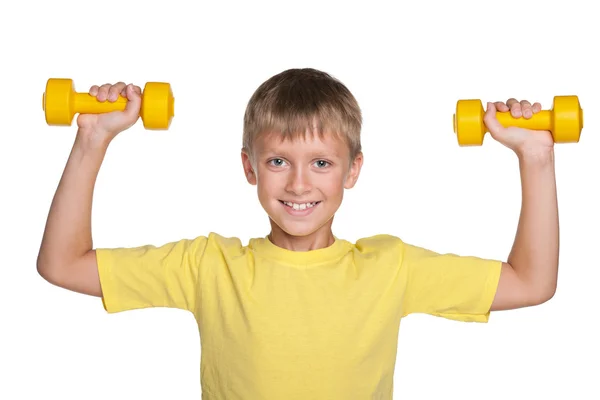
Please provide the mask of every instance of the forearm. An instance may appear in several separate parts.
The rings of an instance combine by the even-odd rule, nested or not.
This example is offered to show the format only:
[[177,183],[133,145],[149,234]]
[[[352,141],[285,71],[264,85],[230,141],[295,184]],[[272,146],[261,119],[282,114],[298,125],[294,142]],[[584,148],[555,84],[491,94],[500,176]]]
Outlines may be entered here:
[[93,192],[98,173],[106,151],[106,146],[91,144],[84,135],[79,132],[73,146],[51,205],[38,257],[38,270],[41,275],[53,275],[92,249],[91,218]]
[[528,155],[519,155],[522,195],[521,212],[514,244],[507,261],[513,268],[521,279],[527,286],[534,301],[546,300],[553,296],[556,288],[558,269],[559,243],[559,228],[557,198],[553,150],[542,154]]

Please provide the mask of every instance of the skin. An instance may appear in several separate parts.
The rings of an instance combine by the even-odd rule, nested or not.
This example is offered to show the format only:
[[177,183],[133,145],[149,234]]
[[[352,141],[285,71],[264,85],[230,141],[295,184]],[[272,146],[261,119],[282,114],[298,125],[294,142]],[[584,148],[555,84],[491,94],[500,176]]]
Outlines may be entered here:
[[519,161],[522,194],[521,211],[515,239],[507,260],[503,265],[498,290],[491,307],[491,311],[511,309],[541,304],[551,299],[556,292],[558,271],[559,251],[559,225],[554,155],[554,142],[550,131],[533,131],[514,127],[504,128],[495,117],[496,111],[509,112],[515,117],[531,118],[532,115],[541,111],[541,105],[511,98],[505,102],[488,103],[484,121],[492,137],[515,153]]
[[[357,181],[363,162],[362,152],[351,160],[348,148],[344,142],[329,134],[321,138],[308,132],[302,139],[282,140],[274,132],[260,135],[252,154],[242,152],[242,165],[248,182],[256,186],[259,200],[269,217],[271,225],[270,239],[276,246],[297,251],[307,251],[329,246],[335,241],[332,231],[333,218],[342,203],[344,191],[353,188]],[[553,140],[550,132],[502,127],[495,118],[496,111],[511,112],[513,116],[529,118],[541,110],[541,104],[510,99],[506,102],[488,103],[484,119],[492,137],[515,153],[519,162],[522,192],[522,207],[514,243],[507,260],[503,264],[498,290],[490,310],[504,310],[536,305],[549,300],[555,294],[558,268],[559,233],[554,161]],[[74,291],[96,296],[102,296],[91,232],[91,217],[93,190],[98,173],[109,145],[118,134],[137,122],[141,101],[140,87],[120,83],[94,86],[88,91],[100,101],[115,101],[119,94],[129,99],[125,111],[93,115],[79,115],[77,135],[50,209],[38,257],[37,268],[42,277],[53,284]],[[320,201],[308,216],[291,215],[280,200],[300,203]]]
[[[341,205],[345,189],[351,189],[355,184],[359,176],[363,161],[362,153],[358,154],[350,164],[348,145],[331,135],[327,135],[322,139],[316,135],[308,133],[301,139],[281,141],[274,133],[259,136],[252,155],[242,151],[242,161],[245,174],[249,183],[257,186],[258,198],[269,217],[271,227],[270,240],[278,246],[297,251],[306,251],[329,246],[335,242],[331,227],[335,213]],[[282,201],[297,203],[318,202],[309,216],[298,216],[290,215]]]

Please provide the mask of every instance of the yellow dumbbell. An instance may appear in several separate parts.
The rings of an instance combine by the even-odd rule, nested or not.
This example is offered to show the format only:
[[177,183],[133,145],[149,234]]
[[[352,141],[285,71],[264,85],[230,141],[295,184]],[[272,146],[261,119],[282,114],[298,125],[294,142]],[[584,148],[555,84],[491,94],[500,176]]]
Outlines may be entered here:
[[[52,78],[47,81],[45,93],[43,93],[42,106],[47,124],[52,125],[71,125],[75,113],[82,113],[97,114],[124,110],[128,100],[121,96],[114,102],[107,101],[101,102],[88,93],[75,93],[72,79]],[[163,129],[168,129],[174,114],[174,99],[170,84],[159,82],[147,82],[144,88],[140,112],[140,116],[146,129],[158,130]]]
[[[523,117],[515,118],[508,112],[497,112],[496,116],[499,122],[505,127],[511,126],[534,130],[546,130],[551,132],[555,143],[570,143],[579,142],[580,137],[583,126],[583,113],[577,96],[554,96],[553,109],[540,111],[528,119]],[[482,145],[485,133],[489,131],[482,120],[485,113],[481,100],[458,100],[456,107],[456,112],[453,117],[454,132],[456,133],[459,146],[467,146]]]

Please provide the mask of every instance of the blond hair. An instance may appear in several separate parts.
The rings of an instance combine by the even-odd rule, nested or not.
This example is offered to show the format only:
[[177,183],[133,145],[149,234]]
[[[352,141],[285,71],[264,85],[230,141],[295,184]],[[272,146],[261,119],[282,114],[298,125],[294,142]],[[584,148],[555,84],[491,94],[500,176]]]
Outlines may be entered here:
[[250,99],[244,116],[243,139],[243,149],[252,157],[253,142],[263,133],[278,133],[284,138],[293,138],[309,133],[318,134],[322,137],[326,133],[335,135],[345,140],[349,148],[351,162],[361,151],[360,137],[362,122],[361,110],[356,100],[348,88],[337,79],[324,72],[310,68],[290,69],[273,76],[259,86]]

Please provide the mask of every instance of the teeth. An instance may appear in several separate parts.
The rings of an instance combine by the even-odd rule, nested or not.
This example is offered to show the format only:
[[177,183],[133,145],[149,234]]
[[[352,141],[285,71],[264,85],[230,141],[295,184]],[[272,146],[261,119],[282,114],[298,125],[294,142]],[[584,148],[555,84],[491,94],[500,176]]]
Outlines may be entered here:
[[307,208],[311,208],[315,206],[317,202],[304,203],[300,203],[284,202],[284,204],[291,207],[295,210],[304,210]]

